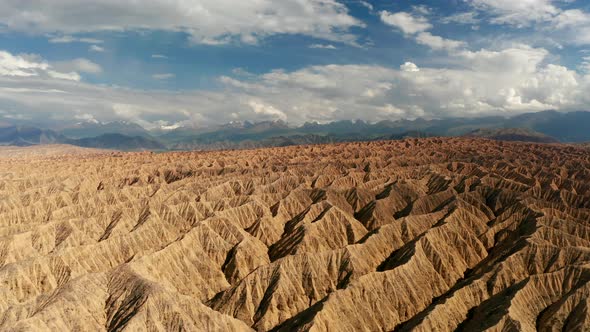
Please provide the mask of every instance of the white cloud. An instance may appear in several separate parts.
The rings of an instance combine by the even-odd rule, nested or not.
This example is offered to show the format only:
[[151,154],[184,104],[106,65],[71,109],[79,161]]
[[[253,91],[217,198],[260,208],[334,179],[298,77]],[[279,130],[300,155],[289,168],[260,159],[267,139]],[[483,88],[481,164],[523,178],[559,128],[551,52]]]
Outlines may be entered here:
[[331,44],[313,44],[309,46],[309,48],[314,49],[329,49],[334,50],[338,48]]
[[563,31],[565,40],[571,43],[579,45],[590,45],[590,13],[577,9],[562,11],[552,20],[553,28]]
[[252,100],[248,102],[248,104],[256,114],[268,116],[281,120],[285,121],[287,120],[287,116],[285,113],[271,105],[265,104],[260,101]]
[[587,74],[590,75],[590,56],[586,56],[588,57],[583,57],[583,60],[580,65],[580,69]]
[[139,119],[139,116],[143,113],[142,111],[138,106],[130,104],[119,103],[115,103],[112,107],[113,107],[114,113],[118,116],[124,119],[131,120],[135,120]]
[[52,78],[64,80],[79,81],[81,80],[81,76],[78,73],[74,72],[59,72],[51,70],[47,71],[47,73]]
[[381,83],[377,84],[373,87],[367,88],[363,94],[361,95],[368,98],[375,98],[383,95],[393,88],[392,84],[390,83],[384,82],[386,83]]
[[164,55],[160,54],[154,54],[150,57],[156,59],[168,59],[168,57]]
[[590,44],[590,13],[579,8],[575,9],[561,9],[557,4],[567,4],[573,2],[572,0],[522,0],[518,1],[508,0],[467,0],[481,15],[490,17],[490,22],[494,24],[506,24],[519,28],[530,27],[534,27],[537,31],[542,33],[544,38],[551,39],[556,39],[565,44],[586,45]]
[[94,117],[92,114],[84,113],[79,113],[74,115],[74,118],[78,120],[85,121],[83,122],[99,123]]
[[[67,67],[76,67],[93,64],[84,62],[85,59],[78,59],[71,62],[59,64],[53,67],[36,55],[14,55],[5,51],[0,51],[0,77],[4,76],[13,77],[49,77],[62,80],[67,80],[80,81],[80,75]],[[97,68],[90,68],[86,67],[85,69],[92,70]]]
[[35,61],[35,59],[29,59],[25,56],[21,55],[13,55],[5,51],[0,51],[0,76],[36,76],[40,70],[43,71],[47,70],[50,66],[45,62],[39,61]]
[[[413,37],[418,44],[427,46],[434,50],[444,50],[451,51],[465,46],[465,42],[445,38],[434,35],[428,31],[433,27],[425,17],[421,16],[415,16],[406,12],[390,13],[386,11],[381,11],[381,19],[384,23],[398,28],[408,37]],[[423,14],[428,14],[429,12],[427,7],[420,6],[418,7],[414,7],[414,11]]]
[[567,10],[560,13],[553,20],[556,28],[566,28],[578,26],[583,25],[590,25],[590,14],[583,11],[579,9],[574,9],[572,10]]
[[152,75],[152,78],[159,80],[167,80],[175,77],[175,74],[171,73],[162,73],[160,74],[156,74]]
[[92,38],[76,37],[69,35],[63,35],[61,36],[54,36],[49,39],[50,44],[51,43],[75,43],[73,42],[92,44],[99,44],[103,43],[103,41],[98,39]]
[[[71,120],[82,111],[99,121],[109,121],[121,119],[137,122],[147,127],[160,127],[163,122],[205,125],[237,120],[283,119],[295,124],[310,121],[327,121],[358,118],[370,121],[416,117],[437,118],[452,116],[510,115],[542,109],[573,110],[584,109],[590,102],[590,76],[583,76],[565,67],[550,63],[549,51],[524,45],[515,45],[510,48],[497,50],[457,51],[446,61],[454,61],[452,68],[419,67],[409,61],[396,68],[373,65],[335,65],[313,66],[294,71],[277,70],[260,75],[254,74],[220,78],[221,91],[200,90],[175,92],[134,90],[117,87],[89,84],[82,81],[54,78],[50,73],[52,64],[31,56],[10,56],[8,61],[0,60],[0,109],[14,111],[7,115],[59,121]],[[24,71],[27,75],[7,75],[16,71]],[[20,63],[9,66],[5,63]]]
[[492,14],[495,18],[491,19],[493,23],[502,24],[508,24],[520,27],[528,26],[535,22],[541,22],[551,20],[553,16],[559,12],[559,9],[553,5],[552,0],[468,0],[474,7]]
[[364,6],[366,8],[370,10],[368,11],[372,11],[374,8],[374,6],[368,2],[366,1],[361,1],[363,0],[359,1],[360,5]]
[[330,40],[354,43],[356,38],[347,32],[349,28],[364,25],[349,14],[347,7],[335,0],[285,0],[281,1],[259,0],[211,0],[189,1],[152,0],[136,1],[96,0],[90,5],[83,1],[59,0],[11,1],[3,1],[0,13],[0,23],[9,29],[31,33],[50,33],[59,35],[54,38],[54,42],[73,42],[76,34],[104,31],[149,30],[181,31],[189,34],[194,42],[207,44],[226,43],[236,39],[248,43],[253,43],[266,36],[278,34],[300,34]]
[[482,73],[514,74],[515,78],[524,74],[528,74],[536,72],[542,63],[550,53],[546,50],[541,48],[533,48],[526,45],[516,45],[513,47],[504,49],[499,51],[495,51],[484,49],[475,52],[471,51],[463,51],[455,55],[460,64],[466,67]]
[[92,45],[89,47],[89,51],[94,52],[103,52],[106,50],[102,47],[97,45]]
[[377,108],[377,117],[380,119],[406,119],[413,120],[419,117],[423,117],[425,115],[424,110],[416,106],[412,106],[408,109],[402,109],[398,107],[391,104],[387,104],[382,107]]
[[416,42],[420,44],[425,45],[435,50],[452,50],[460,48],[466,45],[464,42],[460,41],[442,38],[443,37],[433,35],[428,32],[420,32],[416,37]]
[[236,91],[254,95],[286,113],[291,121],[315,120],[324,121],[362,117],[366,120],[382,119],[387,113],[392,118],[400,118],[421,116],[432,117],[509,114],[546,109],[572,110],[581,108],[587,99],[582,91],[590,86],[589,80],[562,66],[545,64],[548,54],[546,50],[521,45],[508,49],[495,51],[481,50],[476,52],[464,51],[452,54],[460,69],[418,67],[410,62],[404,64],[397,70],[385,67],[349,65],[345,66],[316,66],[293,72],[273,72],[248,81],[226,80],[226,84],[235,87]]
[[392,117],[399,118],[405,115],[406,113],[407,112],[391,104],[387,104],[382,107],[379,108],[379,112],[383,113],[386,117]]
[[420,71],[419,67],[415,64],[411,62],[406,62],[400,66],[400,70],[406,72],[416,72]]
[[171,123],[167,121],[161,120],[160,120],[153,123],[154,128],[157,128],[164,131],[169,131],[177,129],[182,127],[186,124],[191,124],[189,123],[178,122],[176,123]]
[[431,13],[431,9],[428,6],[424,5],[414,5],[416,6],[412,6],[412,11],[421,15],[428,15]]
[[52,43],[71,43],[77,40],[74,37],[70,36],[61,36],[59,37],[54,37],[49,39],[49,42]]
[[98,74],[102,72],[102,67],[99,65],[87,59],[83,58],[79,58],[67,61],[53,62],[52,67],[60,71],[67,72],[78,72],[94,74]]
[[413,16],[412,14],[405,12],[391,13],[387,11],[382,11],[380,14],[380,18],[384,23],[397,28],[403,32],[407,34],[414,34],[425,31],[429,30],[432,26],[425,17],[419,16]]
[[478,17],[478,13],[472,11],[470,12],[466,12],[454,14],[446,17],[441,20],[442,23],[446,24],[453,23],[464,24],[469,25],[469,24],[473,25],[478,24],[480,23],[480,19]]

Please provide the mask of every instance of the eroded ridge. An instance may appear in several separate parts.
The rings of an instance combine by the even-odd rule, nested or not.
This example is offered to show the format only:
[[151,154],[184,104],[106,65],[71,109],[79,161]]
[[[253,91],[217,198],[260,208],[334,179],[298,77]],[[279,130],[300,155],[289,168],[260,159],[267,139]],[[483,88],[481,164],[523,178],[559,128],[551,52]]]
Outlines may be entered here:
[[0,159],[0,330],[153,331],[185,330],[236,331],[454,331],[511,331],[590,331],[590,155],[587,150],[568,146],[494,142],[483,139],[428,139],[201,153],[100,153],[51,156],[15,153]]

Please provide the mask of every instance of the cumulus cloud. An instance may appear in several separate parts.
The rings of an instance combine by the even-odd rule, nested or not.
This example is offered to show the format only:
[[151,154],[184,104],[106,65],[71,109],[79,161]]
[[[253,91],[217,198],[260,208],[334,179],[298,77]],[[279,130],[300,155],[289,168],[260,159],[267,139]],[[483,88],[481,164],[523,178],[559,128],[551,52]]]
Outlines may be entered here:
[[285,113],[271,105],[264,104],[263,102],[254,100],[252,100],[247,103],[253,109],[254,113],[265,116],[270,116],[270,117],[285,121],[287,120],[287,116]]
[[375,98],[381,96],[386,93],[390,90],[392,89],[392,84],[387,82],[383,82],[383,83],[376,84],[375,86],[367,88],[363,94],[361,94],[365,97],[370,98]]
[[407,62],[396,68],[374,65],[334,65],[312,66],[293,71],[278,70],[259,75],[253,74],[219,78],[221,90],[201,90],[176,92],[135,90],[57,78],[49,74],[52,64],[38,58],[1,53],[0,70],[0,109],[11,110],[5,116],[16,116],[59,121],[70,120],[81,114],[86,114],[99,121],[123,119],[136,122],[146,127],[159,127],[162,123],[206,125],[237,120],[281,119],[294,124],[310,121],[328,121],[359,118],[369,121],[418,117],[441,118],[452,116],[513,115],[518,113],[544,109],[579,110],[589,103],[590,76],[581,75],[563,66],[551,64],[548,50],[515,44],[512,48],[495,50],[456,51],[451,58],[456,62],[451,68],[435,68]]
[[264,96],[264,100],[286,113],[291,121],[317,120],[322,121],[362,117],[366,120],[377,120],[387,116],[391,119],[421,116],[430,117],[493,115],[500,114],[513,115],[522,112],[546,109],[572,110],[581,108],[586,100],[582,91],[589,86],[588,79],[565,67],[551,64],[545,66],[548,54],[547,50],[531,48],[522,44],[509,49],[501,50],[482,50],[475,52],[465,51],[455,53],[458,69],[419,67],[410,62],[403,64],[399,70],[380,66],[361,66],[357,65],[337,66],[316,66],[293,72],[272,72],[248,81],[238,80],[225,80],[226,84],[235,87],[234,91],[259,96]]
[[410,13],[404,12],[391,13],[387,11],[382,11],[380,14],[380,18],[384,23],[397,28],[403,32],[407,34],[413,34],[429,30],[432,26],[425,17],[421,16],[414,16]]
[[560,13],[553,20],[556,28],[566,28],[578,26],[583,25],[590,25],[590,14],[587,13],[579,9],[574,9],[570,10],[567,10]]
[[552,23],[554,28],[563,31],[565,35],[564,39],[574,44],[581,45],[590,45],[590,13],[577,9],[562,11],[553,19]]
[[[433,27],[425,16],[416,16],[406,12],[391,13],[386,11],[381,11],[381,19],[385,24],[396,27],[403,32],[408,37],[414,38],[417,43],[428,47],[434,50],[445,50],[450,51],[465,46],[465,42],[445,38],[434,35],[428,31]],[[429,12],[428,8],[421,6],[419,7],[413,7],[415,12],[423,14],[428,14]]]
[[46,62],[40,61],[36,61],[29,56],[21,55],[13,55],[5,51],[0,51],[0,75],[5,76],[34,76],[38,75],[38,72],[47,70],[49,66]]
[[70,69],[74,67],[83,71],[92,71],[97,70],[96,64],[84,59],[78,59],[70,62],[59,64],[55,67],[50,65],[45,61],[36,55],[14,55],[5,51],[0,51],[0,76],[17,77],[49,77],[62,80],[68,80],[79,81],[81,77],[77,72]]
[[85,1],[56,0],[14,1],[16,0],[3,1],[0,13],[0,23],[10,29],[19,31],[43,33],[58,33],[59,37],[53,38],[53,42],[72,42],[76,40],[72,35],[102,31],[151,30],[181,31],[189,34],[195,43],[214,44],[226,43],[236,39],[248,43],[255,43],[258,39],[275,34],[301,34],[323,39],[355,43],[355,37],[347,32],[349,28],[364,25],[349,14],[347,7],[335,0],[286,0],[282,1],[256,0],[211,0],[189,1],[152,0],[136,1],[94,0],[91,7]]
[[525,45],[515,45],[515,46],[497,51],[482,49],[478,51],[462,51],[456,55],[460,64],[477,72],[488,73],[508,74],[513,73],[516,78],[520,75],[533,73],[537,71],[541,64],[550,53],[542,48],[535,48]]
[[416,42],[420,44],[425,45],[435,50],[452,50],[460,48],[466,45],[464,42],[455,40],[447,39],[443,38],[439,36],[433,35],[429,32],[420,32],[416,37]]
[[416,72],[420,71],[419,67],[415,64],[411,62],[406,62],[400,66],[401,71],[408,72]]
[[503,0],[468,0],[467,2],[476,10],[490,18],[490,23],[497,24],[508,25],[519,28],[534,27],[536,30],[544,32],[545,37],[552,36],[563,41],[563,43],[581,45],[586,45],[590,44],[590,13],[580,8],[574,9],[562,9],[558,5],[574,2],[570,0],[525,0],[521,1]]

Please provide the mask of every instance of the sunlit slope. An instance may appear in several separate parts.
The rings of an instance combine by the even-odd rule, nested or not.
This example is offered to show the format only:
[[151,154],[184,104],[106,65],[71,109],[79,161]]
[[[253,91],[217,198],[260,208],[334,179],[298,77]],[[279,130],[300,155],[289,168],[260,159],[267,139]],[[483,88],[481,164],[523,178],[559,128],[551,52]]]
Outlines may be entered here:
[[464,138],[428,139],[199,153],[112,153],[20,154],[0,159],[0,331],[202,331],[282,330],[287,331],[403,331],[556,330],[581,331],[590,329],[589,305],[590,287],[590,155],[587,150],[569,146],[501,142]]

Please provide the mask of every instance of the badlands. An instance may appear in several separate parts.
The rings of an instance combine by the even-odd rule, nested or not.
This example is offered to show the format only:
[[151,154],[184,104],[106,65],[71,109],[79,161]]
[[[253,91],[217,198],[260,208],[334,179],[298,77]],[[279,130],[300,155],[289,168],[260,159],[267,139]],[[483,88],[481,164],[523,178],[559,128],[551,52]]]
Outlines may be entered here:
[[238,151],[151,153],[125,153],[66,147],[0,149],[0,331],[493,331],[590,331],[590,151],[573,146],[499,142],[467,138],[425,139],[292,147]]

